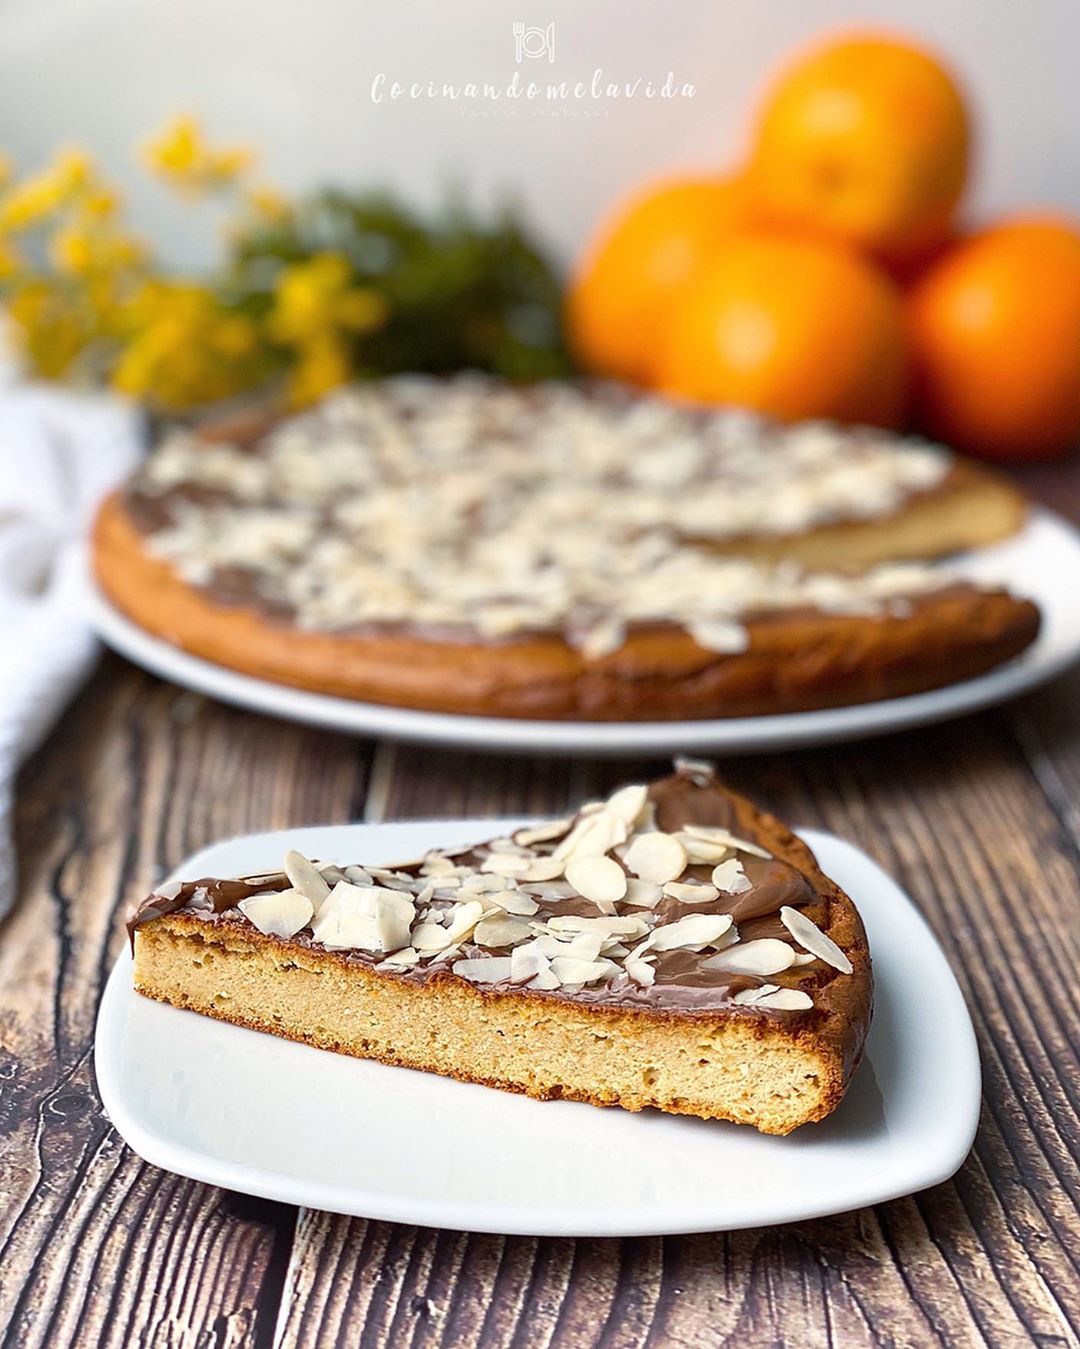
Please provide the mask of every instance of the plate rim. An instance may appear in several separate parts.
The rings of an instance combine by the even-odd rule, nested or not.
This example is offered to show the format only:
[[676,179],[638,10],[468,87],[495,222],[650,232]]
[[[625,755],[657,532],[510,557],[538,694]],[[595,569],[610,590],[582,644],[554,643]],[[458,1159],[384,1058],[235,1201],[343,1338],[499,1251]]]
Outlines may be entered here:
[[[690,750],[747,754],[838,743],[960,717],[1027,692],[1059,675],[1080,659],[1080,626],[1061,650],[1041,650],[1045,633],[1026,651],[1004,665],[972,679],[902,697],[840,707],[749,717],[662,722],[580,722],[484,717],[375,704],[297,688],[236,671],[194,655],[143,630],[111,602],[94,579],[88,550],[84,550],[80,568],[83,608],[98,638],[135,664],[168,681],[245,710],[355,735],[367,735],[408,743],[518,754],[552,751],[572,756],[621,757]],[[1024,531],[1049,528],[1058,540],[1068,539],[1080,553],[1080,530],[1047,507],[1034,507]],[[1005,545],[1024,539],[1022,531]]]
[[[389,1199],[384,1193],[348,1188],[348,1203],[325,1182],[300,1180],[262,1167],[215,1159],[194,1148],[156,1134],[127,1109],[110,1029],[129,1000],[137,996],[131,986],[131,953],[125,944],[109,974],[96,1017],[93,1061],[95,1082],[107,1117],[125,1142],[145,1161],[196,1181],[278,1202],[374,1220],[472,1232],[543,1237],[628,1237],[745,1229],[812,1220],[886,1202],[930,1188],[950,1178],[964,1162],[974,1142],[981,1111],[982,1087],[981,1065],[973,1023],[958,980],[928,922],[906,891],[863,849],[827,831],[809,828],[796,830],[816,852],[822,845],[875,872],[875,883],[883,884],[902,900],[939,967],[940,991],[953,1005],[950,1021],[958,1038],[957,1099],[939,1147],[931,1157],[908,1159],[889,1185],[845,1195],[837,1206],[823,1205],[819,1199],[754,1201],[755,1213],[718,1221],[715,1214],[679,1218],[670,1212],[661,1221],[644,1219],[641,1205],[621,1211],[606,1206],[603,1221],[576,1221],[567,1210],[442,1203],[409,1197]],[[220,840],[190,855],[167,879],[189,870],[229,844],[271,841],[287,836],[295,844],[302,833],[332,830],[390,831],[430,827],[445,831],[474,826],[483,829],[511,827],[535,816],[494,819],[410,820],[265,831]],[[232,1027],[243,1035],[260,1033]]]

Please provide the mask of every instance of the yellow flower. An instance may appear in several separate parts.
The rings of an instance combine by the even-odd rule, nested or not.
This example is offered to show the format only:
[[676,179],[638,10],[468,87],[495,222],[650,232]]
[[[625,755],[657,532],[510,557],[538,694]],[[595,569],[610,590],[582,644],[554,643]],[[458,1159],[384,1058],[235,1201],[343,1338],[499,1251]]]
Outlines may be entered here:
[[24,265],[24,260],[18,249],[9,241],[0,237],[0,281],[8,280],[22,269]]
[[286,345],[299,345],[339,330],[360,333],[376,327],[386,318],[387,306],[382,296],[370,288],[350,286],[352,271],[348,260],[341,254],[325,252],[285,268],[279,277],[275,289],[275,303],[267,325],[271,334]]
[[0,199],[0,230],[18,231],[39,224],[73,201],[90,186],[94,173],[92,161],[80,150],[65,149],[58,152],[49,166],[43,171],[9,187]]
[[292,406],[301,407],[316,401],[331,390],[349,381],[353,372],[346,344],[333,334],[323,334],[315,337],[300,349],[298,360],[288,378],[288,396]]
[[0,187],[5,186],[10,180],[14,171],[14,165],[12,160],[6,153],[0,152]]
[[261,184],[253,187],[246,193],[246,204],[252,213],[266,221],[277,223],[289,219],[292,213],[292,205],[284,195],[268,185]]
[[113,386],[124,392],[145,398],[166,409],[180,409],[230,396],[250,384],[261,373],[258,331],[252,319],[224,308],[212,290],[192,283],[156,281],[147,284],[133,299],[128,310],[130,337],[113,371]]
[[50,255],[57,270],[79,276],[87,276],[96,272],[114,272],[138,267],[146,261],[147,253],[145,245],[137,238],[118,232],[89,229],[73,224],[57,230],[50,242]]
[[197,120],[187,115],[176,118],[146,144],[144,153],[148,165],[172,186],[187,195],[197,195],[213,189],[230,185],[250,167],[253,159],[252,152],[247,147],[235,146],[214,149],[209,145]]
[[14,325],[19,343],[25,356],[39,374],[52,380],[65,376],[85,347],[91,335],[85,314],[65,296],[56,292],[47,282],[39,280],[17,288],[7,301],[7,312]]

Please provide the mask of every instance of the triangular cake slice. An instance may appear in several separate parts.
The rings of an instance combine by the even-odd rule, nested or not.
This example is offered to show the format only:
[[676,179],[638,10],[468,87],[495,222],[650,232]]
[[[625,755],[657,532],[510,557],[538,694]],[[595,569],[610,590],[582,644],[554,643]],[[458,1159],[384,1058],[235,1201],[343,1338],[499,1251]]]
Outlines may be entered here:
[[279,874],[175,883],[149,896],[130,916],[137,991],[176,1006],[327,1049],[530,1094],[731,1120],[777,1135],[824,1117],[839,1104],[862,1053],[872,1008],[871,965],[863,926],[851,900],[821,872],[809,848],[779,821],[719,784],[709,765],[682,760],[673,776],[584,805],[574,817],[520,829],[510,836],[462,849],[435,850],[415,861],[330,865],[290,852]]

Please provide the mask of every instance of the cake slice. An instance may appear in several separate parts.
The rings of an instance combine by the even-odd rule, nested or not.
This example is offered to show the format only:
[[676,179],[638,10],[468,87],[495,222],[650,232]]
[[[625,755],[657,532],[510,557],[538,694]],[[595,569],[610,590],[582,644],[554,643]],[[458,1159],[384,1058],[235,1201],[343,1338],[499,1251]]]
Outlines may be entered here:
[[737,1121],[777,1135],[823,1118],[839,1105],[862,1053],[873,1007],[871,965],[864,929],[851,899],[821,872],[810,849],[779,821],[720,785],[709,765],[681,760],[673,776],[584,805],[573,817],[516,830],[511,836],[389,865],[329,865],[290,851],[279,874],[170,883],[148,897],[130,916],[135,988],[151,998],[322,1048],[529,1094]]

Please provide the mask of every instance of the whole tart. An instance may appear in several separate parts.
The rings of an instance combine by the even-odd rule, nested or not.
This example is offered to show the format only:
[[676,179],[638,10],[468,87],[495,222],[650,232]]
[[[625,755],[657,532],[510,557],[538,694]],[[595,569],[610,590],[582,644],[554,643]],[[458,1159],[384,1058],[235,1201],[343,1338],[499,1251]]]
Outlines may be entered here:
[[168,434],[125,488],[104,502],[94,530],[94,565],[102,589],[123,612],[154,635],[228,668],[309,690],[413,708],[527,718],[636,720],[753,715],[863,702],[937,687],[981,673],[1024,650],[1039,629],[1036,606],[1005,591],[967,582],[932,560],[1006,537],[1024,520],[1024,499],[1003,481],[932,446],[869,430],[807,424],[784,428],[733,410],[697,410],[615,388],[554,383],[521,388],[470,375],[441,380],[410,376],[349,388],[300,417]]
[[863,926],[851,899],[823,874],[810,850],[782,823],[719,785],[709,765],[684,760],[669,779],[627,787],[573,815],[467,848],[431,851],[422,859],[338,866],[288,853],[281,874],[175,883],[149,896],[130,916],[136,989],[147,996],[220,1019],[331,1050],[525,1093],[740,1122],[775,1135],[823,1118],[839,1105],[863,1052],[873,1003],[871,963]]

